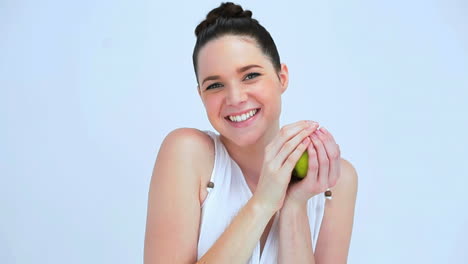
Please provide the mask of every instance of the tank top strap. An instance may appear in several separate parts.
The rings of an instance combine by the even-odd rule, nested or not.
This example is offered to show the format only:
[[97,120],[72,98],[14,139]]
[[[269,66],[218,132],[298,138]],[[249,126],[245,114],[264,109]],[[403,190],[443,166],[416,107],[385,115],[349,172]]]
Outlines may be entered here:
[[215,189],[220,189],[221,186],[223,186],[230,174],[228,173],[222,173],[226,171],[226,166],[230,165],[230,159],[227,152],[219,138],[219,135],[212,131],[208,130],[202,130],[211,137],[214,142],[215,156],[213,169],[210,178],[211,186],[207,188],[208,193]]

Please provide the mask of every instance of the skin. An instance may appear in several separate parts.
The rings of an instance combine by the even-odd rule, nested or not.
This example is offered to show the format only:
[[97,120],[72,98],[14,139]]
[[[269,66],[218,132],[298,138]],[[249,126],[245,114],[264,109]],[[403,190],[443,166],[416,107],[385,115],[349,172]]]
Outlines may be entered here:
[[[350,243],[357,189],[357,175],[351,163],[341,158],[339,148],[330,132],[324,129],[318,129],[318,123],[303,120],[280,127],[281,97],[288,85],[288,70],[286,64],[281,64],[281,70],[277,73],[268,57],[264,55],[251,38],[230,35],[208,42],[200,51],[198,57],[198,91],[211,124],[220,134],[220,138],[230,155],[239,165],[252,192],[253,196],[239,212],[216,242],[197,263],[244,263],[250,256],[257,242],[261,241],[262,248],[270,228],[274,214],[280,210],[279,231],[279,263],[346,263]],[[155,166],[149,195],[147,229],[145,239],[145,263],[196,263],[196,254],[201,205],[206,197],[205,189],[213,164],[214,145],[210,138],[199,130],[186,128],[172,131],[162,144]],[[333,200],[327,202],[315,252],[313,252],[307,215],[307,200],[316,195],[321,195],[329,187],[333,192]],[[253,125],[246,128],[235,128],[224,118],[229,114],[253,108],[262,108]],[[305,150],[309,152],[309,168],[306,179],[289,186],[292,168]],[[238,72],[239,68],[253,64],[261,66]],[[219,76],[215,79],[203,82],[208,76]]]

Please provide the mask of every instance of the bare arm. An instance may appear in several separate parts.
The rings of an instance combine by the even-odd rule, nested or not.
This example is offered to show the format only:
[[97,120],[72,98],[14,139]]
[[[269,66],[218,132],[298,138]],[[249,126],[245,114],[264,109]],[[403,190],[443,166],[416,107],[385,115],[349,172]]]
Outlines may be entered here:
[[286,200],[284,205],[280,212],[279,231],[279,244],[278,263],[309,263],[311,264],[315,263],[314,259],[308,215],[307,214],[307,203],[299,205],[290,203]]
[[199,192],[200,180],[199,163],[204,161],[196,157],[202,157],[198,152],[206,148],[194,129],[178,129],[170,132],[162,144],[155,163],[149,191],[146,228],[144,251],[144,264],[163,263],[196,263],[197,246],[200,212]]
[[333,200],[327,201],[324,216],[320,230],[316,248],[315,257],[316,263],[321,264],[331,263],[336,264],[347,263],[348,254],[350,245],[354,218],[355,205],[357,196],[358,178],[356,171],[350,162],[342,159],[341,164],[341,175],[339,181],[333,189]]
[[348,252],[350,244],[352,229],[357,188],[357,176],[356,172],[350,163],[343,159],[341,162],[341,175],[339,180],[333,190],[333,200],[327,200],[325,211],[314,256],[312,248],[311,236],[306,204],[289,203],[286,199],[284,206],[281,211],[279,226],[279,263],[316,263],[320,264],[329,263],[347,263]]
[[271,217],[272,217],[275,212],[262,207],[253,197],[239,212],[228,227],[216,242],[204,256],[199,261],[199,263],[246,263],[252,254],[253,251]]

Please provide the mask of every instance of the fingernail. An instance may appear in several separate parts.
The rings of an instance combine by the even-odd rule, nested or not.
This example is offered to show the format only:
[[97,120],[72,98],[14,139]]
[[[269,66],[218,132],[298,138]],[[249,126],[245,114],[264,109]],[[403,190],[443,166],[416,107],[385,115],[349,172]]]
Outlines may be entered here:
[[308,144],[310,140],[309,137],[307,137],[301,142],[306,145]]

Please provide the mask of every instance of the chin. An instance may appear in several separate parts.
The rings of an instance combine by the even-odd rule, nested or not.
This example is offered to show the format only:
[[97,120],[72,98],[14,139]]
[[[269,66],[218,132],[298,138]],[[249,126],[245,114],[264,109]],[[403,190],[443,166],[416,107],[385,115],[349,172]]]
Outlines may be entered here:
[[223,136],[234,144],[240,147],[246,147],[257,144],[262,136],[263,130],[259,128],[256,129],[244,132],[238,132],[230,130],[224,130],[222,134]]
[[244,135],[235,135],[235,137],[236,138],[232,139],[233,143],[239,146],[240,147],[245,147],[253,145],[257,143],[258,141],[258,136],[252,135],[242,134]]

